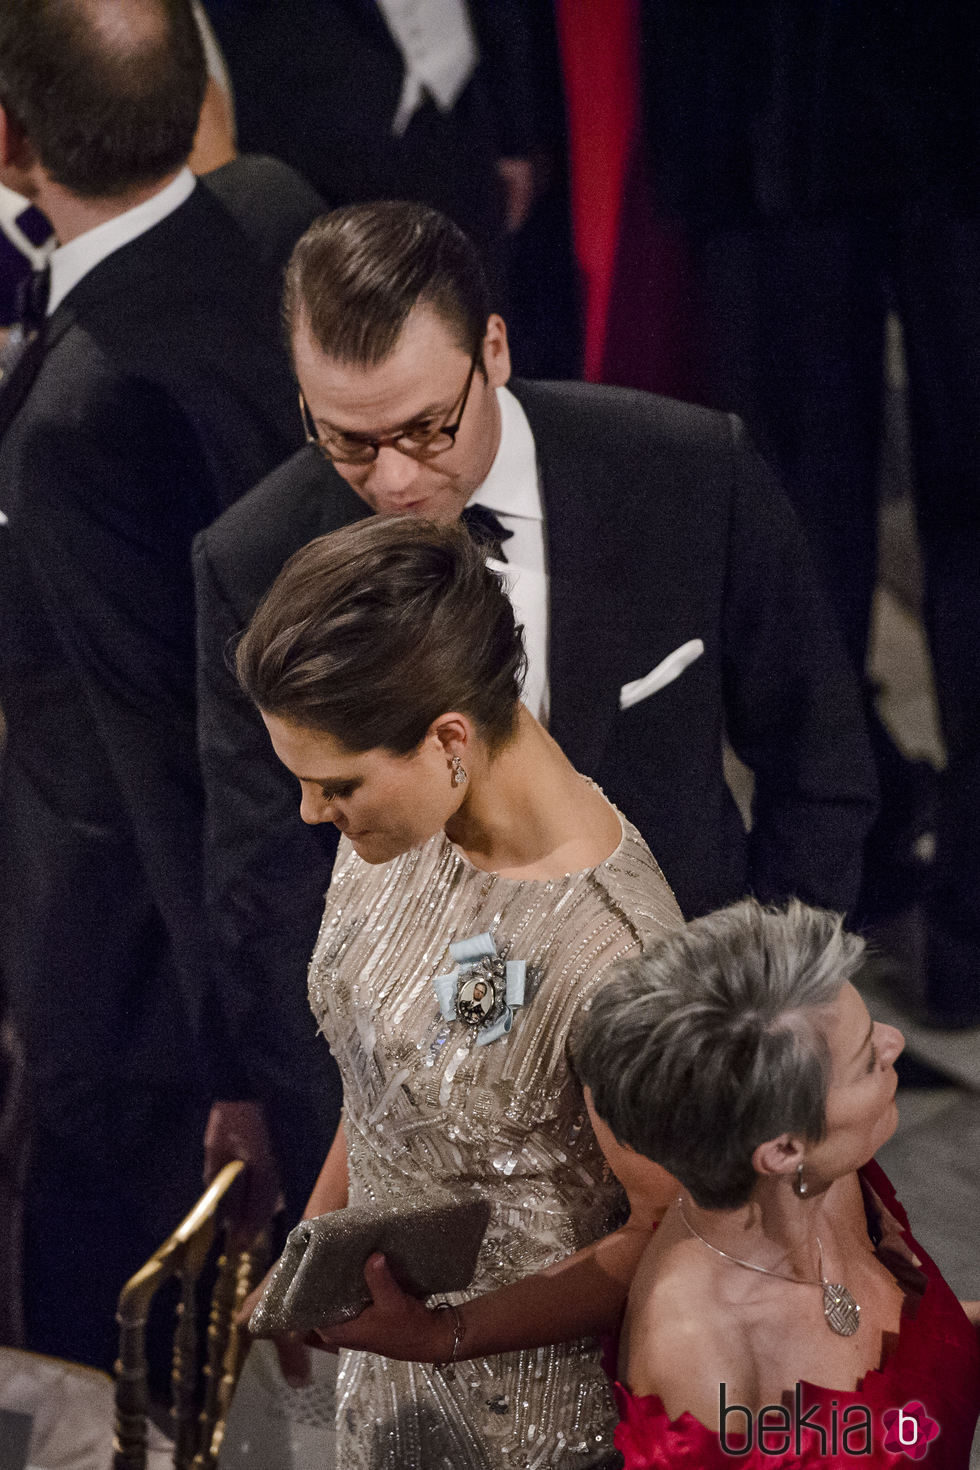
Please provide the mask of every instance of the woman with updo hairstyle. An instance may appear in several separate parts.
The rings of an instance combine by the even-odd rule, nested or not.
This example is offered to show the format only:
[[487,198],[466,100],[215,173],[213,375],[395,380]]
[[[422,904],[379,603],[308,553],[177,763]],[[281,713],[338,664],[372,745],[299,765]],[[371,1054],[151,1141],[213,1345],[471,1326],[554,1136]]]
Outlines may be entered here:
[[[303,821],[336,823],[342,835],[309,976],[311,1007],[339,1065],[344,1087],[344,1120],[308,1204],[307,1217],[366,1202],[395,1211],[442,1193],[487,1199],[492,1213],[471,1289],[429,1306],[400,1292],[381,1257],[371,1257],[365,1272],[373,1304],[351,1323],[320,1335],[327,1347],[340,1350],[336,1461],[347,1470],[494,1470],[533,1464],[580,1470],[619,1465],[611,1440],[617,1416],[595,1336],[615,1325],[651,1225],[676,1188],[662,1171],[627,1204],[592,1132],[566,1046],[571,1028],[611,968],[681,922],[673,895],[639,834],[571,764],[520,700],[525,654],[506,591],[464,529],[376,516],[306,545],[285,567],[238,645],[238,677],[262,714],[277,754],[299,781]],[[284,1372],[295,1380],[305,1346],[278,1342]]]
[[747,900],[688,924],[622,964],[590,1005],[573,1050],[594,1125],[613,1167],[667,1169],[679,1182],[678,1195],[652,1237],[633,1280],[619,1342],[616,1392],[622,1419],[615,1436],[627,1470],[667,1470],[672,1467],[905,1465],[907,1455],[943,1470],[967,1470],[980,1401],[980,1302],[960,1303],[910,1231],[907,1218],[873,1155],[896,1128],[896,1059],[905,1043],[895,1027],[872,1021],[853,982],[864,941],[843,931],[841,917],[794,902],[778,911]]

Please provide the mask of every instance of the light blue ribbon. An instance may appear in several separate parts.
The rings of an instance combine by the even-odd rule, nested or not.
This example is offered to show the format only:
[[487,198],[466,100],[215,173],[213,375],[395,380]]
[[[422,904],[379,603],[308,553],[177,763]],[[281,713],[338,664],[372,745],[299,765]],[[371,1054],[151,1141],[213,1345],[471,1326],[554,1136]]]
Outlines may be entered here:
[[[456,998],[460,984],[468,973],[475,969],[481,960],[496,958],[497,953],[492,934],[489,932],[451,943],[449,949],[456,966],[453,972],[435,977],[433,983],[442,1016],[447,1022],[456,1019]],[[503,1012],[491,1026],[480,1029],[474,1043],[479,1046],[488,1044],[508,1034],[513,1023],[513,1011],[525,1003],[526,965],[524,961],[507,961],[505,965],[505,1004]]]

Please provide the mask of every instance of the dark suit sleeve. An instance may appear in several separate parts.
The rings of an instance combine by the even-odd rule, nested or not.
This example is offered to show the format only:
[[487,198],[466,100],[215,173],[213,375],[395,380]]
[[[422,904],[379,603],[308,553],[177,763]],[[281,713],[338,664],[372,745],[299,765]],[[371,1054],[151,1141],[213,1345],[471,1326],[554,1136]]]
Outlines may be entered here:
[[748,843],[752,891],[763,901],[777,901],[794,894],[811,903],[847,911],[859,894],[863,841],[876,809],[876,783],[858,689],[817,582],[801,527],[768,468],[752,448],[741,424],[733,418],[735,482],[732,503],[723,622],[723,672],[728,733],[733,748],[754,773],[753,828]]
[[479,43],[496,132],[496,145],[499,155],[510,157],[526,156],[542,141],[543,119],[533,35],[526,10],[526,0],[471,0],[471,13]]
[[[149,887],[172,944],[192,1026],[199,1030],[208,966],[201,898],[200,861],[203,803],[196,753],[193,674],[193,602],[188,553],[193,532],[215,512],[207,470],[191,427],[161,389],[119,375],[103,360],[78,364],[73,412],[59,414],[56,401],[34,418],[24,440],[25,496],[18,522],[21,543],[46,612],[88,702],[129,819]],[[84,751],[79,752],[79,780],[85,777]]]
[[278,761],[260,716],[238,687],[232,668],[232,650],[248,616],[237,612],[214,569],[205,532],[194,544],[193,561],[197,607],[199,744],[207,807],[205,861],[207,905],[214,938],[214,963],[220,1010],[228,1025],[237,1072],[228,1082],[237,1091],[267,1096],[284,1088],[317,1092],[336,1086],[324,1042],[317,1036],[306,993],[305,974],[316,937],[337,840],[333,826],[309,828],[299,819],[299,785]]

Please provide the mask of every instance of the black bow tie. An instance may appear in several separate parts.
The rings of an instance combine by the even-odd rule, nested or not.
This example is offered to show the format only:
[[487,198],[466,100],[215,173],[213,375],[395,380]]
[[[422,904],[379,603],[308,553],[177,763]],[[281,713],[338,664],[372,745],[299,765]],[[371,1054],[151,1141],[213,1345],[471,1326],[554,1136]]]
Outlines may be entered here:
[[488,508],[480,504],[474,504],[464,508],[461,514],[461,521],[466,527],[472,539],[490,556],[499,561],[506,562],[507,558],[502,549],[502,543],[513,536],[513,532],[505,528],[496,515]]

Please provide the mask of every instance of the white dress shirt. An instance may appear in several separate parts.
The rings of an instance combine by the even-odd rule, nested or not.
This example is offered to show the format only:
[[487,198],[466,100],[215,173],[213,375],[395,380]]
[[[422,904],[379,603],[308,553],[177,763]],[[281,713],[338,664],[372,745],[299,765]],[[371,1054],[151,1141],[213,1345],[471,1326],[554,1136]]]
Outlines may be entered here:
[[55,250],[51,256],[51,282],[47,313],[49,317],[81,279],[111,254],[140,236],[176,210],[189,197],[196,185],[196,180],[189,168],[184,167],[170,183],[145,201],[91,229]]
[[489,558],[487,564],[504,575],[518,622],[523,625],[528,667],[523,700],[533,715],[547,725],[549,708],[548,657],[549,619],[548,603],[549,581],[547,570],[539,470],[533,434],[525,412],[516,397],[504,387],[496,389],[501,416],[501,438],[496,455],[484,483],[471,495],[468,505],[481,504],[494,513],[511,536],[503,546],[507,564]]
[[473,74],[479,55],[466,0],[378,0],[378,5],[392,37],[401,53],[405,70],[403,88],[392,126],[394,135],[403,135],[415,112],[429,94],[443,113],[450,112]]

